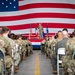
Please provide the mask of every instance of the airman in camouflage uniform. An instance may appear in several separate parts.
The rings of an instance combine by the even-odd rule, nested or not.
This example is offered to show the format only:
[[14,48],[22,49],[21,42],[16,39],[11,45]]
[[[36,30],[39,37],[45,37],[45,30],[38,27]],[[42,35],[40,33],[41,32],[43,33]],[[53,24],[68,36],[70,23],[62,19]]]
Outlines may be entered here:
[[19,35],[17,40],[14,41],[19,45],[19,51],[21,55],[22,60],[25,60],[26,58],[25,53],[26,55],[26,50],[24,42],[24,40],[23,40],[21,35]]
[[23,59],[26,58],[26,53],[27,49],[26,45],[27,47],[27,43],[23,38],[22,43],[22,47]]
[[57,72],[57,55],[55,50],[57,49],[55,49],[56,47],[59,48],[55,45],[57,45],[57,43],[63,39],[63,38],[62,34],[63,36],[62,31],[58,31],[57,36],[57,38],[52,41],[51,46],[51,55],[50,53],[52,62],[53,69],[53,73],[56,74]]
[[[5,63],[3,59],[1,57],[0,60],[0,73],[3,75],[4,75],[4,69],[5,71],[4,67],[4,63]],[[0,51],[4,52],[2,53],[5,54],[5,49],[3,48],[4,44],[4,41],[2,40],[0,40]]]
[[65,49],[66,51],[65,50],[66,55],[62,58],[62,66],[64,67],[65,71],[65,75],[74,75],[75,73],[75,58],[73,58],[73,54],[75,51],[75,34],[73,38],[69,38],[69,40],[67,41]]
[[50,54],[50,58],[52,58],[52,55],[55,54],[55,47],[56,43],[60,41],[61,39],[62,41],[62,32],[60,31],[59,30],[56,36],[56,38],[52,38],[51,40],[51,44],[49,45],[51,45]]
[[52,58],[52,56],[54,53],[54,48],[56,43],[56,39],[51,39],[50,46],[50,58]]
[[9,70],[13,64],[12,53],[10,42],[8,40],[7,38],[6,40],[7,36],[8,33],[6,33],[10,30],[6,27],[2,27],[0,39],[4,41],[4,44],[3,49],[4,47],[6,54],[5,52],[6,58],[6,69]]
[[31,53],[33,53],[33,50],[31,42],[27,39],[25,39],[24,42],[26,49],[26,55],[29,56],[30,56]]
[[52,44],[51,44],[53,40],[52,41],[52,37],[49,37],[49,40],[47,42],[46,52],[49,58],[52,58],[50,57],[51,53],[51,48]]
[[33,54],[33,48],[31,43],[28,39],[28,46],[29,54]]
[[46,40],[44,39],[41,43],[41,52],[44,53],[45,45]]
[[22,56],[22,45],[19,40],[14,40],[16,49],[16,51],[18,54],[19,58],[18,59],[19,64],[20,63]]
[[18,66],[21,58],[20,57],[18,46],[18,44],[12,39],[14,39],[14,35],[11,39],[12,34],[9,35],[10,38],[7,38],[9,41],[12,47],[12,52],[13,52],[12,56],[14,60],[14,67],[16,73],[17,71],[16,70],[20,69],[19,68],[19,66]]
[[44,55],[45,53],[47,57],[48,55],[47,54],[47,50],[49,38],[47,37],[46,36],[45,44],[44,51]]
[[39,34],[40,38],[43,38],[42,34],[43,30],[43,28],[41,24],[40,23],[38,27],[39,31]]

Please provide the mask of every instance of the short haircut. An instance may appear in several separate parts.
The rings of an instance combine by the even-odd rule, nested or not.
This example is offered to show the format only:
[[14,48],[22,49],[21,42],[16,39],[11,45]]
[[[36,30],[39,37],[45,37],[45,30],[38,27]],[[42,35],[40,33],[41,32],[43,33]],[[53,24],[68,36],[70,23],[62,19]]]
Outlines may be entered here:
[[58,33],[61,32],[62,34],[62,31],[58,31]]
[[65,28],[61,31],[67,31],[68,33],[68,29]]
[[1,34],[5,33],[11,30],[7,27],[2,27],[2,31]]
[[62,31],[58,31],[56,35],[58,38],[58,34],[61,33],[62,33]]
[[66,31],[62,31],[62,32],[64,36],[68,36],[68,32]]

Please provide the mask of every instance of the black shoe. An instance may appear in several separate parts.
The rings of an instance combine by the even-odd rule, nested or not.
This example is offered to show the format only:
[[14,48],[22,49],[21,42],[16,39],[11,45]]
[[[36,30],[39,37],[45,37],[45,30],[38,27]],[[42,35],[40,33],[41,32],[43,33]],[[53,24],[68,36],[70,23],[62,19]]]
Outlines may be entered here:
[[53,70],[53,74],[57,74],[57,71],[55,70]]

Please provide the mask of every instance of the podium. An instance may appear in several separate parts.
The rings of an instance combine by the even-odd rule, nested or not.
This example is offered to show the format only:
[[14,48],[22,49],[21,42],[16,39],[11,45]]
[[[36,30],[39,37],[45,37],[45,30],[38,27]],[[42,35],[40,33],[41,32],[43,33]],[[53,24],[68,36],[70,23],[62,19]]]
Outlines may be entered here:
[[32,36],[31,36],[28,38],[31,43],[32,43],[33,49],[40,49],[41,43],[43,39],[35,36],[36,35]]

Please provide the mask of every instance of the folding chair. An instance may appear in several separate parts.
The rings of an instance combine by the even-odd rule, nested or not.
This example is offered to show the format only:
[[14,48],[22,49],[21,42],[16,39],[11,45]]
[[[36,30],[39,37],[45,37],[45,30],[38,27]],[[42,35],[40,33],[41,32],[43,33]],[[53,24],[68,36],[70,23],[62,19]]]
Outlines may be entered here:
[[65,48],[59,48],[57,54],[57,75],[60,75],[60,64],[62,64],[62,60],[60,58],[60,54],[61,56],[65,55]]
[[74,50],[72,57],[72,59],[74,59],[75,61],[75,52]]

